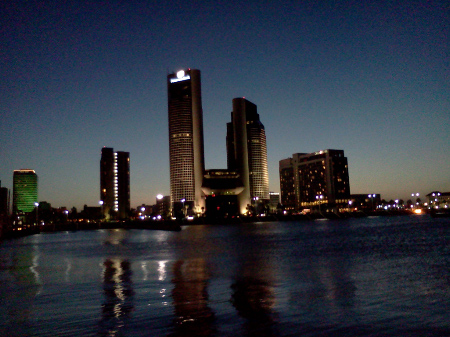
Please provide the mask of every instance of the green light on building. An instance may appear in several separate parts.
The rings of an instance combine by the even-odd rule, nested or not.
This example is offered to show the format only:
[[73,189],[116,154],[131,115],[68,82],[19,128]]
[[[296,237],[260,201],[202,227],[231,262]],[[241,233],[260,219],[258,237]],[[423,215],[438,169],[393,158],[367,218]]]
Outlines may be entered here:
[[38,177],[34,170],[26,169],[20,170],[14,170],[13,181],[13,212],[16,213],[22,212],[25,213],[32,212],[35,208],[35,204],[38,200]]

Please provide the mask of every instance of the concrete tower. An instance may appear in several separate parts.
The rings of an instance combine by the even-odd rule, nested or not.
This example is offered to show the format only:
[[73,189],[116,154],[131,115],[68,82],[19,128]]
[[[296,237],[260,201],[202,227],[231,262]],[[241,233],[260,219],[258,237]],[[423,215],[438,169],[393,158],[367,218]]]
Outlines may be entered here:
[[171,202],[174,215],[178,215],[183,212],[190,214],[200,214],[205,208],[205,199],[202,192],[202,186],[204,170],[204,152],[203,119],[200,71],[195,69],[188,69],[169,74],[167,78],[168,95],[170,175],[170,186]]

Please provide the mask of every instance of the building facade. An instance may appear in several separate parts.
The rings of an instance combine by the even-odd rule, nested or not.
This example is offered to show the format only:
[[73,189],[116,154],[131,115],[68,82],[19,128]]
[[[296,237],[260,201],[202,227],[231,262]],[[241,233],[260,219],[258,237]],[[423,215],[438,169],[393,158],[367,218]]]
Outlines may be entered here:
[[168,97],[169,132],[170,189],[171,202],[174,215],[183,211],[184,207],[187,206],[187,214],[201,214],[205,206],[205,198],[202,192],[203,175],[205,170],[204,159],[203,115],[202,104],[200,71],[195,69],[188,69],[167,75]]
[[113,148],[104,147],[101,152],[100,169],[100,202],[104,218],[108,219],[117,218],[122,219],[127,218],[130,210],[130,161],[129,152],[114,152]]
[[28,169],[23,169],[19,170],[14,170],[13,179],[13,214],[24,213],[28,213],[34,211],[36,206],[35,205],[38,201],[38,177],[34,170]]
[[233,110],[231,114],[231,122],[227,124],[227,139],[226,137],[228,170],[235,170],[240,173],[244,188],[243,192],[238,197],[240,210],[241,214],[244,213],[248,205],[254,203],[258,200],[260,202],[269,201],[269,188],[266,139],[265,130],[264,126],[260,120],[256,105],[244,98],[235,98],[233,101]]
[[293,154],[292,158],[283,159],[279,163],[281,202],[287,211],[296,211],[304,209],[327,209],[335,211],[343,208],[347,208],[350,195],[350,190],[348,170],[348,163],[343,150],[335,150],[330,149],[308,154],[301,153]]

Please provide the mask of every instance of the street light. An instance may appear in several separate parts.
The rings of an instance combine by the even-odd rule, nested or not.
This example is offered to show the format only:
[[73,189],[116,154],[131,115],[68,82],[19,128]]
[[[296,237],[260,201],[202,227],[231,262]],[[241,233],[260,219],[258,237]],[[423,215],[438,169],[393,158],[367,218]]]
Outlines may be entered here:
[[256,216],[258,212],[258,204],[259,196],[258,198],[257,196],[252,198],[253,208],[254,214],[252,215]]
[[415,202],[413,201],[415,205],[416,205],[420,204],[417,202],[417,198],[418,199],[420,194],[418,193],[412,193],[411,196],[414,197],[414,196],[417,197],[416,201]]
[[182,208],[183,216],[185,216],[185,211],[184,206],[185,208],[185,203],[186,199],[184,198],[182,199],[181,200],[182,204]]
[[103,204],[104,206],[104,201],[102,200],[100,200],[99,203],[101,206],[101,216],[102,220],[104,216]]
[[376,196],[376,194],[369,194],[368,196],[370,200],[371,198],[371,209],[373,212],[374,207],[373,206],[373,201]]
[[39,204],[40,203],[36,202],[34,204],[36,208],[36,224],[38,227],[39,223],[39,217],[38,210]]
[[323,199],[323,195],[316,195],[316,200],[318,200],[319,206],[319,213],[321,213],[321,200]]

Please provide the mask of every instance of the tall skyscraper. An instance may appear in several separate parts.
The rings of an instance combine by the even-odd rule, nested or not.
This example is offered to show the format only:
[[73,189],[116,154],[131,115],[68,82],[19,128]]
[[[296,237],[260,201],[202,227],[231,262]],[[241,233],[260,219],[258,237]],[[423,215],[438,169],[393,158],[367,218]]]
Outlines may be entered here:
[[340,208],[347,208],[350,195],[350,190],[347,159],[344,155],[344,151],[328,149],[321,151],[307,154],[301,153],[293,154],[292,158],[283,159],[279,162],[281,202],[287,210],[298,210],[306,208],[315,208],[323,204],[322,209],[330,209],[337,210]]
[[129,152],[114,152],[113,148],[104,147],[101,152],[100,171],[100,201],[102,204],[102,208],[103,214],[106,219],[115,218],[127,218],[130,208],[130,163]]
[[269,198],[269,188],[266,138],[264,126],[260,120],[256,105],[244,98],[235,98],[233,101],[233,109],[231,117],[231,122],[227,124],[227,157],[229,170],[237,170],[241,175],[244,186],[244,190],[238,197],[241,213],[245,213],[247,205],[256,200],[264,200],[268,202]]
[[200,214],[205,208],[205,199],[202,192],[202,186],[204,170],[204,147],[203,124],[200,71],[195,69],[180,70],[167,76],[168,96],[169,134],[170,169],[170,191],[172,208],[175,214],[180,212],[186,206],[188,214]]
[[38,200],[38,177],[34,170],[28,169],[23,169],[19,170],[14,170],[13,179],[13,213],[26,213],[31,212],[36,208],[35,204]]

